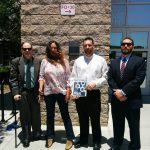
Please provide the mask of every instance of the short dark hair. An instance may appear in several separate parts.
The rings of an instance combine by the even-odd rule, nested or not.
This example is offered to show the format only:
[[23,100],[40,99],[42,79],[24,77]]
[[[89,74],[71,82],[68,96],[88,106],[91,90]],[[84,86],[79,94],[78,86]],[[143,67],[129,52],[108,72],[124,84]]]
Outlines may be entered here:
[[133,46],[134,46],[134,42],[132,38],[128,37],[124,37],[121,42],[121,43],[126,39],[132,40],[131,41]]
[[94,42],[93,38],[89,37],[86,37],[83,41],[84,44],[84,40],[85,41],[89,40],[93,42],[91,43],[94,44]]

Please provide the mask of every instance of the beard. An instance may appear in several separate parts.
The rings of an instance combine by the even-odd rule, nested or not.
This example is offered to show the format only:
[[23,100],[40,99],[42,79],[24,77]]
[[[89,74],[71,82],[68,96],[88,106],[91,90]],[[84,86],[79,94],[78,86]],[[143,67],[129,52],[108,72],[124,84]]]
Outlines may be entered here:
[[93,49],[84,49],[84,51],[85,55],[90,56],[93,54]]
[[122,54],[127,55],[131,53],[132,51],[132,49],[126,49],[128,48],[124,49],[121,49]]
[[22,52],[23,57],[27,59],[31,59],[32,57],[32,52],[30,51],[26,52]]

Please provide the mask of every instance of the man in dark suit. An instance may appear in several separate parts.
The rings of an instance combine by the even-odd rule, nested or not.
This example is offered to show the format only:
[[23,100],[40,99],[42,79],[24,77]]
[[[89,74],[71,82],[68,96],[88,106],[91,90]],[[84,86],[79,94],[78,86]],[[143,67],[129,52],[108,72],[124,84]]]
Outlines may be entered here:
[[38,94],[38,77],[40,65],[41,61],[38,59],[33,57],[33,50],[32,45],[28,42],[24,42],[21,46],[21,50],[22,56],[16,58],[12,60],[10,74],[10,81],[12,88],[12,93],[14,97],[14,99],[18,105],[20,112],[20,118],[23,136],[23,138],[22,142],[24,147],[28,147],[30,142],[30,138],[31,128],[32,126],[33,136],[33,140],[37,140],[41,138],[42,131],[41,130],[41,122],[40,109],[40,105],[37,98]]
[[125,126],[125,117],[127,120],[129,125],[130,133],[130,138],[131,140],[128,146],[128,150],[138,150],[141,148],[140,137],[140,109],[142,106],[141,91],[140,86],[144,80],[146,73],[146,65],[145,60],[140,57],[136,56],[132,54],[132,51],[134,47],[134,42],[130,37],[126,37],[122,40],[121,44],[121,48],[122,56],[119,58],[112,60],[109,67],[108,76],[108,81],[110,88],[112,92],[111,101],[112,116],[114,137],[112,150],[120,150],[120,148],[123,142]]

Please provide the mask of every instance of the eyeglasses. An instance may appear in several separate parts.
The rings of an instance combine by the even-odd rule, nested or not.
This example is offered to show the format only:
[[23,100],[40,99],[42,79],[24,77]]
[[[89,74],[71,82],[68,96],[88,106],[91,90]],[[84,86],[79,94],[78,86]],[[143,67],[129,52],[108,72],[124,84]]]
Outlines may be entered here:
[[126,46],[124,45],[130,46],[134,44],[131,43],[121,43],[121,46]]
[[30,51],[33,49],[31,48],[22,48],[23,51],[28,51],[26,50]]

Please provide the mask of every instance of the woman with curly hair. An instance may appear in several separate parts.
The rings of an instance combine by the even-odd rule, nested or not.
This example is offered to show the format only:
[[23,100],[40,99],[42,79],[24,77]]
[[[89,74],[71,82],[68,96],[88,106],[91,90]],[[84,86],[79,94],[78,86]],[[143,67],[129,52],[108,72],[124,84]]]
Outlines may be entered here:
[[39,92],[40,98],[44,98],[46,104],[47,116],[47,135],[46,146],[47,148],[51,147],[54,142],[55,133],[54,128],[55,105],[56,101],[57,101],[64,124],[66,132],[67,141],[66,144],[66,150],[68,150],[72,147],[73,143],[73,139],[75,138],[71,121],[68,110],[68,101],[70,97],[69,96],[69,88],[67,88],[67,82],[70,75],[70,69],[68,61],[64,58],[64,55],[61,49],[59,44],[55,41],[50,41],[47,46],[46,49],[46,58],[43,59],[41,65],[40,69],[39,82]]

